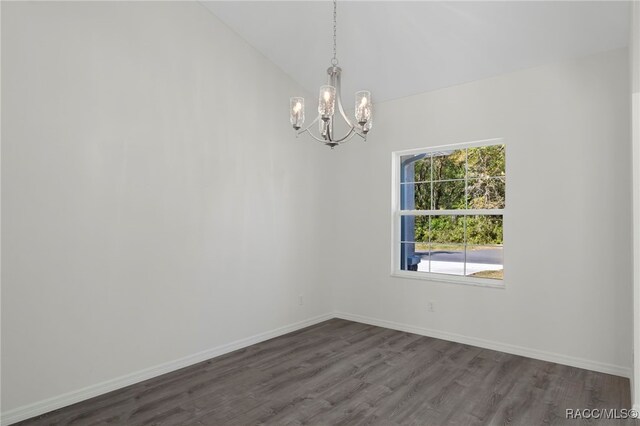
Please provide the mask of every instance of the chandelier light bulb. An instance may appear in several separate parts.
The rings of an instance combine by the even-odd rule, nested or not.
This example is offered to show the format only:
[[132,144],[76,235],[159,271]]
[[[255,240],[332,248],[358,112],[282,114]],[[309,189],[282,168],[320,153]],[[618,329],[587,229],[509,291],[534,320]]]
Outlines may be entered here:
[[335,110],[335,106],[336,88],[330,85],[325,85],[320,88],[318,111],[323,121],[328,121],[334,114]]
[[364,126],[371,118],[371,96],[369,91],[358,91],[355,96],[355,116],[357,121],[360,126]]
[[304,113],[304,98],[300,97],[291,97],[290,100],[290,122],[294,129],[299,130],[302,126],[304,122],[305,118]]

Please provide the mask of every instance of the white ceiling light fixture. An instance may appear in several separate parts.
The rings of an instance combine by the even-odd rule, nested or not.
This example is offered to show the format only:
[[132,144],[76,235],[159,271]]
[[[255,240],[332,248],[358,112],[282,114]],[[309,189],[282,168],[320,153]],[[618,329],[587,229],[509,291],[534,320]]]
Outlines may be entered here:
[[[310,125],[301,130],[305,120],[304,97],[291,97],[290,102],[290,122],[296,132],[296,136],[306,133],[318,141],[332,148],[342,143],[349,141],[356,134],[365,140],[368,133],[372,126],[372,110],[371,95],[369,91],[358,91],[355,95],[355,123],[347,116],[342,105],[341,96],[341,72],[336,55],[337,1],[333,0],[333,57],[331,61],[331,66],[327,70],[328,78],[327,85],[320,87],[318,106],[318,115]],[[334,122],[336,106],[340,115],[346,123],[348,130],[343,136],[337,138],[334,132]],[[318,122],[318,136],[310,130]]]

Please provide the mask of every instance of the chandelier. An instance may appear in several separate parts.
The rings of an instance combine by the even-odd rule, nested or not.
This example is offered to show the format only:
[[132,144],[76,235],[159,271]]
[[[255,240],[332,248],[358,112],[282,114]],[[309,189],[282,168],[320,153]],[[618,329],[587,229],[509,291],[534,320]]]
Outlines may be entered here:
[[[318,103],[318,116],[306,128],[302,129],[305,119],[304,97],[291,97],[290,102],[290,122],[296,132],[296,136],[307,133],[316,140],[332,148],[342,143],[349,141],[356,134],[365,140],[368,133],[372,126],[372,114],[371,95],[369,91],[358,91],[355,95],[355,122],[348,117],[344,110],[341,99],[341,69],[338,65],[336,53],[336,27],[337,7],[336,0],[333,0],[333,57],[331,61],[331,65],[327,70],[328,77],[326,85],[320,87]],[[347,132],[339,137],[334,134],[334,122],[336,107],[341,117],[346,122]],[[317,122],[318,134],[311,131]]]

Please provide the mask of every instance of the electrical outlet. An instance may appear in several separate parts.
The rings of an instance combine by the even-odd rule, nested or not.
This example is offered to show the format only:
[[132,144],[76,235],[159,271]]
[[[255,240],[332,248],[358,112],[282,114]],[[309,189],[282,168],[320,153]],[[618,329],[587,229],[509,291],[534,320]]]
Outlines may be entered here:
[[298,302],[298,303],[301,307],[304,303],[303,299],[303,295],[299,295]]
[[435,303],[432,301],[428,301],[427,304],[427,311],[430,312],[435,312]]

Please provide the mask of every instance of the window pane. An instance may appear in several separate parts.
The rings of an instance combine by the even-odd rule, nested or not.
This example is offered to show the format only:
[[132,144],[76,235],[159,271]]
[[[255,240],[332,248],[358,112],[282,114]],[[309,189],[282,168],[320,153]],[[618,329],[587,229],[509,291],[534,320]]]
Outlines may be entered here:
[[466,150],[458,150],[434,153],[432,153],[433,159],[433,180],[464,179],[466,166]]
[[431,183],[401,183],[401,210],[431,210]]
[[431,159],[430,154],[417,154],[419,155],[401,156],[401,182],[418,182],[431,181]]
[[465,196],[464,181],[462,180],[455,181],[435,182],[433,184],[433,195],[434,209],[438,210],[447,209],[465,209]]
[[505,145],[493,145],[483,147],[469,148],[467,152],[468,160],[468,177],[501,177],[505,176]]
[[415,162],[414,167],[414,181],[416,182],[431,181],[431,156],[427,156],[422,159]]
[[401,216],[401,241],[410,242],[429,242],[429,216]]
[[467,216],[466,220],[467,234],[467,244],[480,245],[499,245],[503,244],[503,217],[498,215],[496,216],[490,216],[479,215],[475,216]]
[[[472,148],[444,150],[400,157],[400,207],[405,213],[409,210],[434,210],[432,215],[400,215],[400,233],[401,261],[400,270],[497,279],[503,279],[503,216],[495,212],[491,215],[466,215],[468,209],[494,210],[505,208],[505,145],[493,145]],[[449,211],[455,215],[444,214],[443,210]]]
[[482,278],[503,279],[503,246],[467,246],[466,253],[466,275],[474,277]]
[[431,231],[430,240],[432,243],[445,244],[464,244],[464,224],[465,216],[445,215],[440,216],[431,216]]
[[465,255],[464,245],[460,244],[432,244],[428,258],[430,261],[430,272],[454,275],[464,275]]
[[468,200],[468,208],[473,209],[501,209],[505,207],[505,178],[482,178],[480,179],[469,179],[468,182],[467,194]]

